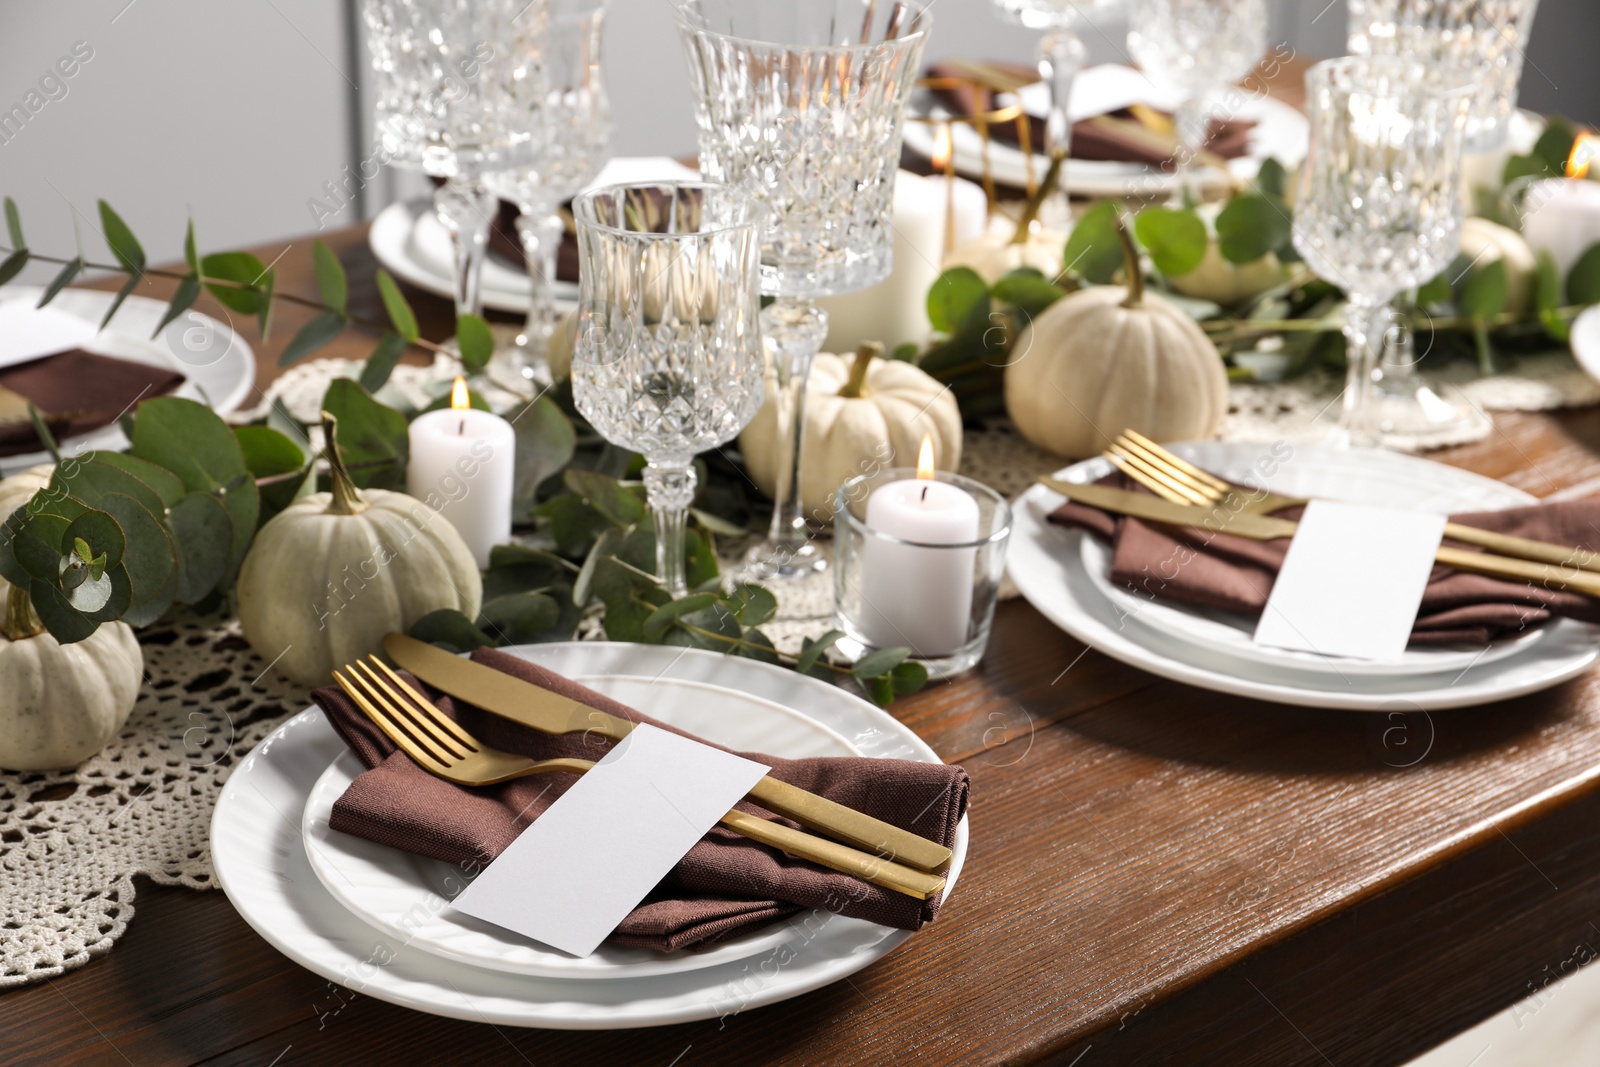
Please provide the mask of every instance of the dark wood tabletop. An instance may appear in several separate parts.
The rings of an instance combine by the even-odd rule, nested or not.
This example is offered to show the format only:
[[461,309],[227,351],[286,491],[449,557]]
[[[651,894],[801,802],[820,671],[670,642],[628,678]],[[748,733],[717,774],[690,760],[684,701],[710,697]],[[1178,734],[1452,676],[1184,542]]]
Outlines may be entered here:
[[[345,1064],[386,1063],[743,1065],[917,1062],[921,1064],[1398,1064],[1596,956],[1600,929],[1600,672],[1533,696],[1477,708],[1402,717],[1293,708],[1220,695],[1156,678],[1084,648],[1019,600],[1000,606],[986,660],[975,671],[895,704],[894,713],[973,778],[972,846],[959,887],[937,921],[879,963],[828,988],[721,1020],[604,1034],[527,1030],[434,1017],[340,988],[283,957],[244,923],[222,894],[139,884],[131,926],[108,955],[66,975],[0,995],[0,1061],[9,1064]],[[1600,491],[1600,407],[1549,414],[1499,414],[1487,441],[1434,456],[1545,497]],[[352,311],[382,320],[364,226],[322,235],[350,269]],[[280,291],[313,293],[310,236],[257,249],[264,262],[278,259]],[[269,344],[257,346],[260,386],[278,374],[274,360],[305,314],[286,306]],[[411,291],[428,337],[450,332],[446,302]],[[327,354],[362,358],[375,339],[350,331]],[[233,316],[234,325],[255,345],[254,326]]]

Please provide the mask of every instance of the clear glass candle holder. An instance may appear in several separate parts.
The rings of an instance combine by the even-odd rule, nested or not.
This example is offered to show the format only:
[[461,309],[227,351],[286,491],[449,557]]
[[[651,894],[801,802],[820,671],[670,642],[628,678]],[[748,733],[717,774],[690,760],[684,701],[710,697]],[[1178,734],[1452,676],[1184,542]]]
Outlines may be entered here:
[[854,660],[878,648],[910,646],[913,659],[925,665],[931,677],[946,677],[969,669],[980,660],[987,645],[1012,523],[1011,508],[1002,495],[972,479],[944,472],[921,478],[913,468],[889,468],[852,477],[838,489],[834,522],[835,627],[846,634],[835,647]]

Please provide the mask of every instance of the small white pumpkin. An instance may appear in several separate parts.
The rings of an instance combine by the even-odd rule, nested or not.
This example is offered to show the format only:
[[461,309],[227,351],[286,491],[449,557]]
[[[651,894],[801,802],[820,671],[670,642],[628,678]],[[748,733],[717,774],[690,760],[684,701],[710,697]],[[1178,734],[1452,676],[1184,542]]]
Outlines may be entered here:
[[993,218],[983,234],[952,249],[943,259],[942,270],[963,266],[972,269],[989,285],[1014,270],[1026,267],[1038,270],[1048,279],[1055,279],[1063,270],[1067,234],[1044,228],[1036,221],[1040,208],[1058,187],[1063,159],[1053,160],[1038,188],[1026,204],[1014,226],[1002,217]]
[[1130,428],[1158,441],[1205,438],[1219,432],[1227,411],[1228,381],[1220,354],[1196,323],[1172,303],[1145,292],[1136,253],[1119,216],[1117,229],[1123,243],[1128,287],[1096,286],[1060,298],[1037,317],[1021,334],[1005,372],[1004,393],[1007,410],[1022,435],[1034,445],[1059,455],[1078,459],[1102,452],[1119,432]]
[[1471,260],[1476,269],[1498,260],[1504,264],[1508,284],[1506,312],[1522,313],[1531,307],[1537,271],[1537,257],[1521,233],[1485,218],[1473,216],[1463,219],[1459,252]]
[[63,645],[43,629],[25,592],[2,582],[4,621],[0,626],[0,768],[16,771],[54,770],[74,767],[97,752],[120,731],[134,706],[143,678],[143,654],[130,626],[119,621],[103,623],[85,640]]
[[[914,464],[924,435],[932,439],[936,466],[952,472],[960,466],[962,421],[955,397],[945,385],[909,362],[874,358],[883,350],[879,343],[867,343],[857,351],[852,365],[836,354],[817,354],[807,383],[804,446],[800,484],[803,507],[808,518],[826,522],[833,514],[834,497],[841,484],[851,477],[883,467]],[[777,496],[781,461],[785,451],[779,439],[775,384],[769,366],[764,403],[739,439],[749,474],[768,496]]]
[[0,522],[26,503],[40,490],[47,487],[54,471],[54,466],[50,464],[36,466],[0,480]]
[[322,413],[333,492],[313,494],[285,509],[261,528],[243,562],[237,584],[238,612],[243,632],[253,649],[285,676],[307,686],[328,684],[334,669],[380,650],[384,634],[407,630],[428,612],[452,608],[473,619],[481,606],[481,578],[472,553],[450,522],[426,503],[403,493],[374,489],[359,492],[349,478],[336,445],[336,420]]

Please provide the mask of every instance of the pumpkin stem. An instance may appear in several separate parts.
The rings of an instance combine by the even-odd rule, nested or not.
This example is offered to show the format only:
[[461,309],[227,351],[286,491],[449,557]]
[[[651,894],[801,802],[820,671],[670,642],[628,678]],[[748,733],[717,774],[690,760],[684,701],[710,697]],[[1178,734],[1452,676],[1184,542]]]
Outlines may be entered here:
[[1053,153],[1051,161],[1042,181],[1026,203],[1010,241],[1013,245],[1026,243],[1032,226],[1046,201],[1057,189],[1066,157],[1064,152],[1058,151]]
[[881,342],[868,341],[862,343],[857,349],[847,382],[839,391],[837,395],[843,398],[860,398],[867,394],[866,383],[867,373],[874,358],[882,355],[885,347]]
[[321,422],[325,437],[324,455],[330,466],[331,482],[331,498],[326,514],[352,515],[359,514],[369,507],[350,477],[337,444],[337,418],[325,410],[321,414]]
[[37,614],[33,609],[29,592],[24,588],[8,583],[7,602],[5,616],[0,625],[0,630],[8,640],[15,641],[26,639],[42,633],[45,629]]
[[1114,211],[1115,230],[1122,247],[1127,278],[1127,294],[1121,305],[1126,308],[1142,308],[1144,293],[1144,281],[1140,267],[1140,258],[1124,220],[1122,210],[1119,208]]

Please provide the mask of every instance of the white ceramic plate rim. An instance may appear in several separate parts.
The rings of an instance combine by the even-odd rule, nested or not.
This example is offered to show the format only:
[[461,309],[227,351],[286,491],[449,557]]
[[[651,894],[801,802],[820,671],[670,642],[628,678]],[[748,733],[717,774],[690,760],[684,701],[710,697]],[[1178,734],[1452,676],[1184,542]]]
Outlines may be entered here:
[[[474,1021],[563,1029],[619,1029],[723,1017],[805,993],[838,980],[868,966],[909,939],[910,933],[834,916],[819,930],[796,930],[796,940],[774,951],[789,953],[769,971],[762,967],[752,982],[748,961],[679,975],[610,982],[577,982],[491,972],[441,959],[383,938],[337,904],[314,878],[297,837],[306,793],[343,744],[316,708],[291,718],[254,748],[234,770],[219,799],[212,822],[211,849],[218,881],[244,919],[277,949],[320,976],[376,998],[440,1015]],[[693,677],[742,689],[773,692],[785,704],[838,730],[867,755],[935,762],[939,758],[915,733],[882,711],[830,684],[765,664],[701,651],[597,642],[526,646],[512,650],[560,671]],[[968,820],[963,818],[955,836],[945,907],[965,861],[969,838]]]
[[[248,397],[255,379],[255,356],[249,344],[225,323],[191,308],[162,331],[165,342],[150,339],[166,310],[167,303],[138,295],[128,297],[106,328],[82,347],[99,355],[171,369],[184,375],[185,381],[172,395],[204,402],[222,415],[237,409]],[[68,288],[48,306],[99,325],[116,294],[95,290]],[[210,347],[222,347],[223,354],[212,362],[197,364],[178,359],[170,345],[179,343],[185,330],[214,331],[216,339]],[[78,454],[95,449],[123,449],[129,442],[115,421],[110,425],[60,441],[63,451]],[[8,473],[51,461],[48,452],[42,451],[0,458],[0,469]],[[0,289],[0,301],[23,300],[35,303],[44,290],[37,286],[7,286]]]
[[[1222,650],[1237,658],[1335,680],[1354,674],[1395,679],[1403,676],[1456,672],[1524,652],[1529,644],[1542,640],[1549,630],[1546,626],[1478,648],[1442,648],[1408,649],[1398,662],[1375,662],[1319,656],[1311,653],[1257,645],[1241,625],[1224,614],[1174,601],[1143,598],[1110,580],[1111,547],[1096,537],[1081,538],[1084,569],[1103,597],[1140,624],[1208,653]],[[1385,481],[1399,486],[1413,478],[1426,478],[1414,496],[1404,484],[1406,499],[1423,499],[1427,510],[1449,513],[1526,505],[1537,499],[1521,490],[1464,470],[1422,460],[1423,467],[1406,464],[1392,465]],[[1349,458],[1349,454],[1333,458],[1303,446],[1292,463],[1296,480],[1291,494],[1272,477],[1253,476],[1266,488],[1297,496],[1333,495],[1336,491],[1319,486],[1320,460]],[[1212,471],[1225,477],[1242,478],[1250,471]],[[1174,448],[1192,461],[1192,448]],[[1285,464],[1274,474],[1280,474],[1291,465]]]
[[[1062,499],[1038,484],[1022,494],[1013,510],[1015,524],[1007,570],[1024,598],[1058,627],[1106,655],[1159,676],[1214,691],[1290,705],[1365,711],[1437,710],[1480,705],[1545,689],[1583,673],[1600,654],[1600,627],[1563,619],[1548,626],[1549,636],[1525,653],[1467,671],[1438,685],[1437,679],[1382,680],[1352,677],[1339,686],[1216,653],[1197,656],[1194,650],[1157,632],[1127,628],[1115,608],[1095,588],[1083,566],[1079,539],[1088,534],[1051,525],[1044,518]],[[1190,459],[1204,466],[1226,469],[1236,453],[1263,446],[1203,441],[1187,446]],[[1099,458],[1062,469],[1055,477],[1071,481],[1091,481],[1107,473],[1109,462]],[[1392,453],[1381,453],[1391,463],[1422,463],[1427,461]]]
[[[364,769],[348,751],[332,762],[313,787],[300,824],[309,862],[324,888],[351,912],[378,929],[403,937],[424,951],[486,969],[557,978],[606,980],[688,972],[747,958],[786,942],[792,936],[786,923],[777,923],[699,952],[662,953],[607,945],[588,957],[578,958],[539,945],[508,931],[491,932],[447,907],[427,881],[421,865],[436,863],[332,830],[328,824],[334,802]],[[652,715],[674,723],[679,700],[723,697],[741,705],[728,735],[709,738],[745,750],[764,743],[760,736],[733,736],[738,730],[768,731],[768,751],[792,758],[803,753],[772,751],[771,738],[783,736],[775,718],[806,731],[822,744],[804,755],[852,756],[860,754],[843,736],[811,719],[774,702],[724,687],[665,677],[650,684],[660,688],[662,700],[651,705]],[[621,700],[615,683],[637,680],[615,676],[574,675],[569,678]]]

